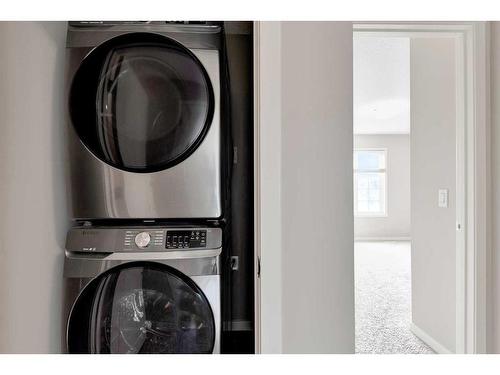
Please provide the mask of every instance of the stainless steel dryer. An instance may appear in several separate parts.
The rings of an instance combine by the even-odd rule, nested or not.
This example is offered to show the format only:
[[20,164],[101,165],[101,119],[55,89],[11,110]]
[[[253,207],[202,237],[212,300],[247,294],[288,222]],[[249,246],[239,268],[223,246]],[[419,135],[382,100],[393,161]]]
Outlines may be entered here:
[[67,44],[67,89],[70,148],[72,211],[74,219],[147,218],[217,218],[221,216],[220,106],[219,58],[220,27],[213,24],[171,24],[163,22],[100,23],[73,23],[68,27]]
[[194,227],[150,227],[122,227],[118,228],[82,227],[71,229],[67,237],[64,273],[66,284],[65,314],[67,323],[66,341],[68,353],[219,353],[221,328],[220,279],[221,230],[216,228]]

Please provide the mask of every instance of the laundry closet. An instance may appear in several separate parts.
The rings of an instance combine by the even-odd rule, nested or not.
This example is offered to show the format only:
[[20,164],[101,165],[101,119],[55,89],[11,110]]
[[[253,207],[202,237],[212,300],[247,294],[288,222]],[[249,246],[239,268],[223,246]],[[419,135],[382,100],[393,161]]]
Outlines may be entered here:
[[249,22],[153,22],[69,22],[66,43],[65,103],[69,160],[69,202],[71,221],[65,245],[63,318],[66,352],[73,353],[255,353],[254,285],[256,274],[254,267],[253,184],[253,24]]

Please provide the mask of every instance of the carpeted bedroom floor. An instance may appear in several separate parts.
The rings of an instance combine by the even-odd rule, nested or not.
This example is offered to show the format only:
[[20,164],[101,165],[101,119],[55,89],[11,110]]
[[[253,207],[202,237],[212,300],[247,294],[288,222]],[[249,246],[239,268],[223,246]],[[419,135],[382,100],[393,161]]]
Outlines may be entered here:
[[411,253],[410,242],[355,242],[355,281],[356,293],[355,297],[356,305],[356,353],[389,354],[428,354],[435,352],[419,339],[410,331],[411,315],[411,265],[410,261]]

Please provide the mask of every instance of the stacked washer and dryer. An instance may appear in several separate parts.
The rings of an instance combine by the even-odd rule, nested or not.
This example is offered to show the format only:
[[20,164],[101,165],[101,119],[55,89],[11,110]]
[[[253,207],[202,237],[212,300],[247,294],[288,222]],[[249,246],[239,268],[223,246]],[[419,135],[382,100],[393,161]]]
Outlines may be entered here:
[[67,86],[72,210],[75,225],[67,235],[64,275],[66,283],[65,312],[67,351],[73,353],[220,353],[221,321],[221,274],[222,229],[210,224],[220,218],[223,211],[221,157],[221,103],[220,60],[221,28],[218,24],[149,22],[115,23],[90,23],[76,22],[69,25],[67,39]]

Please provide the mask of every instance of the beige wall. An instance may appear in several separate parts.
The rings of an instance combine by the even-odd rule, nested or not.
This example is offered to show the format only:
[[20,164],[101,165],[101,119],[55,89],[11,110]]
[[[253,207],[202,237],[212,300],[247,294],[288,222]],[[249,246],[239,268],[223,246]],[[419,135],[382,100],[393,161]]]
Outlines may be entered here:
[[352,24],[348,22],[283,22],[281,31],[282,45],[282,140],[282,253],[283,352],[288,353],[352,353],[354,349],[354,298],[352,166]]
[[410,238],[410,136],[407,134],[403,135],[354,135],[354,148],[387,148],[387,215],[383,217],[355,217],[354,226],[354,231],[356,240],[370,239],[397,239]]
[[[413,323],[450,351],[455,351],[455,295],[456,291],[455,258],[455,143],[455,53],[454,40],[450,38],[416,38],[411,40],[411,211],[412,265],[412,317]],[[438,189],[449,189],[449,208],[438,207]]]
[[0,140],[0,299],[0,353],[57,353],[61,351],[62,334],[61,309],[63,252],[68,219],[66,200],[65,179],[66,157],[64,142],[65,134],[65,125],[63,121],[63,105],[64,49],[66,30],[66,23],[26,22],[0,22],[0,111],[0,126],[2,133]]

